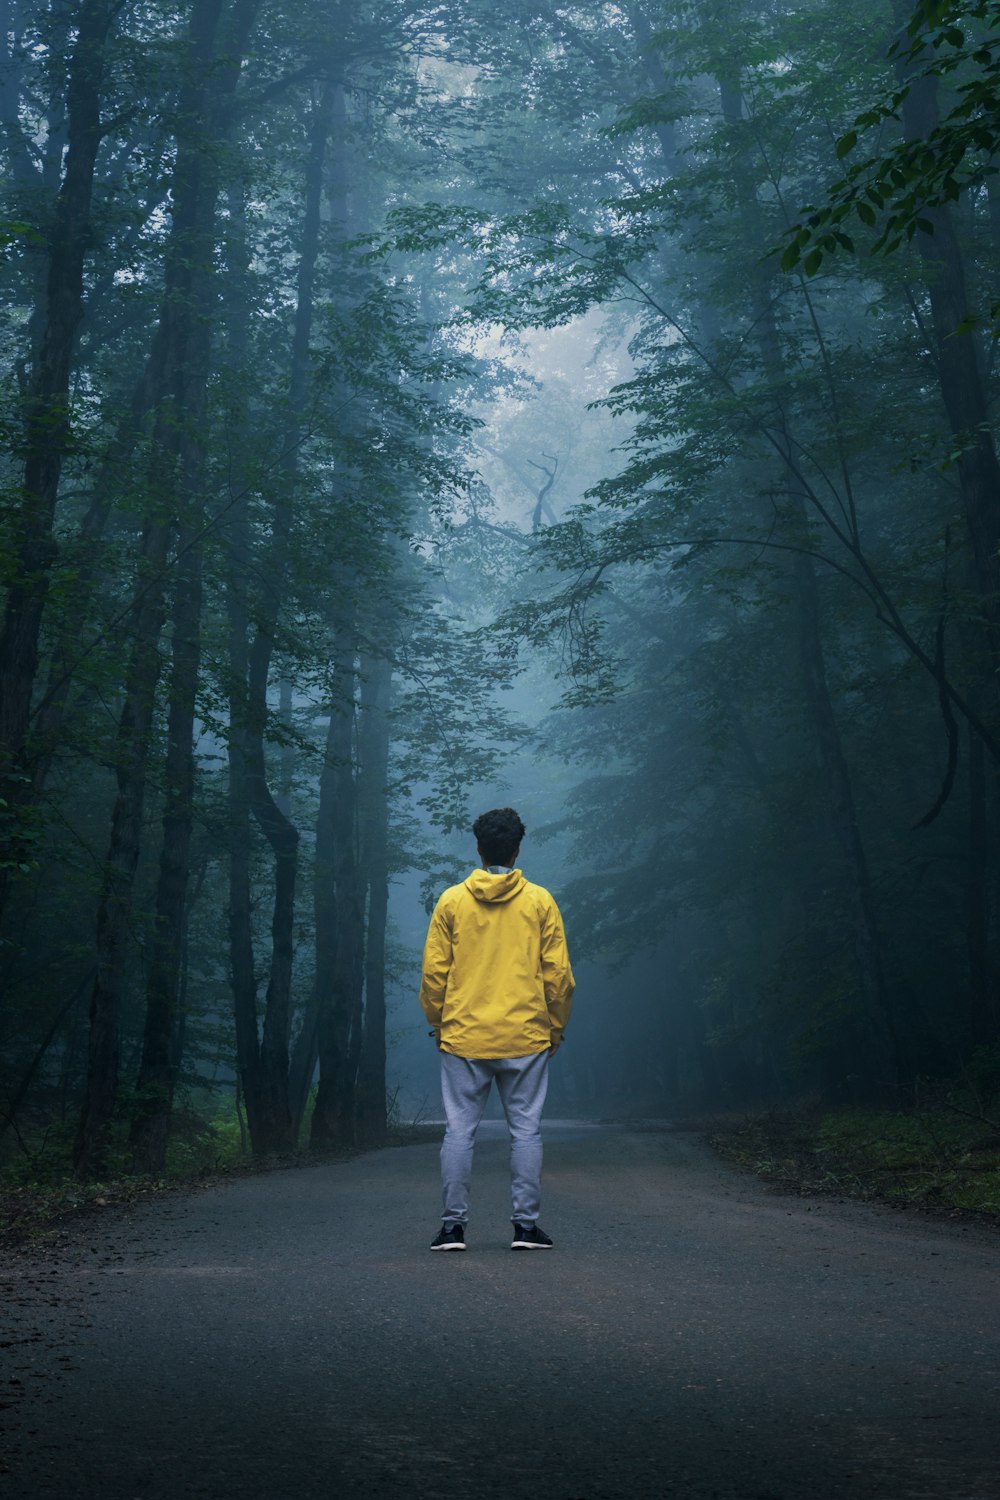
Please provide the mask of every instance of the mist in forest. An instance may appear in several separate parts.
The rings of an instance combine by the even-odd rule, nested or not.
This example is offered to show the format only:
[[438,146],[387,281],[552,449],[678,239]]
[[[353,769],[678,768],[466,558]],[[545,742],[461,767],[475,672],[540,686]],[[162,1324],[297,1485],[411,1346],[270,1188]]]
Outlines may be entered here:
[[520,865],[560,902],[578,985],[566,1046],[554,1064],[549,1113],[590,1118],[693,1116],[824,1101],[905,1105],[924,1084],[963,1076],[993,1087],[998,1071],[1000,477],[994,438],[999,190],[975,89],[994,67],[990,6],[705,0],[697,4],[300,3],[10,0],[0,26],[3,517],[0,533],[0,1167],[17,1174],[187,1171],[275,1153],[379,1143],[440,1114],[435,1048],[417,1004],[421,947],[434,900],[477,863],[471,822],[488,807],[514,805],[527,827]]

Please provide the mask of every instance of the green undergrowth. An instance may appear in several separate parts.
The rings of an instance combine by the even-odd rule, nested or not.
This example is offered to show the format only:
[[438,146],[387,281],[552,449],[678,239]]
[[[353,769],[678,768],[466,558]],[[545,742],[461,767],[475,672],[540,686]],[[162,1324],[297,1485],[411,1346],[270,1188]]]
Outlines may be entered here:
[[736,1124],[716,1127],[709,1132],[710,1142],[720,1154],[778,1186],[804,1194],[831,1194],[893,1203],[897,1205],[980,1215],[1000,1222],[1000,1099],[988,1103],[961,1090],[940,1089],[925,1103],[897,1111],[854,1107],[827,1111],[814,1108],[763,1113]]

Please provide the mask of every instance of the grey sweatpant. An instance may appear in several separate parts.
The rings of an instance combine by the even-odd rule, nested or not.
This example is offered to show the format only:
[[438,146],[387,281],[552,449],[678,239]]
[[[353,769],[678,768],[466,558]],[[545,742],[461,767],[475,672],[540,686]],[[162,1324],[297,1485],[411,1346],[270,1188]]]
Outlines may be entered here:
[[443,1195],[443,1220],[446,1225],[467,1223],[475,1137],[495,1078],[510,1133],[511,1155],[512,1221],[526,1226],[538,1221],[542,1162],[541,1117],[547,1090],[549,1054],[545,1051],[511,1059],[468,1059],[440,1052],[442,1090],[447,1126],[440,1157]]

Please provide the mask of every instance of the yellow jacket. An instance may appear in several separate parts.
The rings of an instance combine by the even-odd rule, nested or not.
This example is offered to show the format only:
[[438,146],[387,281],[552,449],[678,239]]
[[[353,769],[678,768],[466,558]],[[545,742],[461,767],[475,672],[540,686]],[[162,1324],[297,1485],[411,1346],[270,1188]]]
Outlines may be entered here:
[[442,1050],[467,1058],[503,1058],[523,1056],[549,1048],[553,1033],[561,1033],[569,1018],[574,985],[560,913],[550,892],[525,880],[520,870],[496,874],[478,868],[462,883],[447,889],[438,901],[430,923],[424,951],[420,1003],[430,1025],[440,1029]]

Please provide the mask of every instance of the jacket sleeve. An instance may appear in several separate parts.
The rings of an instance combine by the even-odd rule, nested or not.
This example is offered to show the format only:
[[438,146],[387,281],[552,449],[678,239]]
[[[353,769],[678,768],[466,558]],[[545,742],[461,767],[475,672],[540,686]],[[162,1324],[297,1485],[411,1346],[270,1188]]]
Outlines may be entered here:
[[541,932],[541,966],[546,1004],[552,1029],[561,1033],[565,1028],[571,1014],[572,998],[575,987],[561,916],[555,901],[551,899],[542,917]]
[[429,1023],[437,1028],[441,1023],[443,1006],[452,960],[452,934],[451,913],[445,906],[443,896],[438,902],[432,915],[424,948],[422,968],[422,978],[419,996],[420,1004]]

